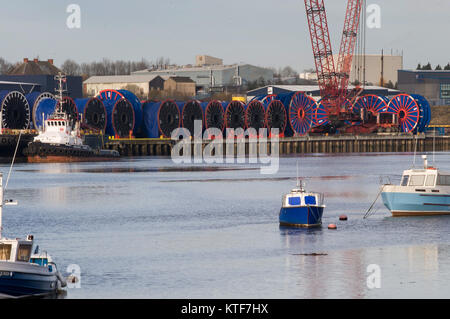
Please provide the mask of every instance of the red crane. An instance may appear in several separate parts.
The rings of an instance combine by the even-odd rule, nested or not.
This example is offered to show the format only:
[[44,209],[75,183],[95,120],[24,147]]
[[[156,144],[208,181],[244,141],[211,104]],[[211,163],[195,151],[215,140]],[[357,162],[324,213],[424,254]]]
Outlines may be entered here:
[[362,7],[364,0],[348,0],[345,22],[338,60],[335,66],[329,32],[326,12],[323,0],[305,0],[305,4],[312,44],[319,85],[322,98],[322,102],[327,109],[330,117],[337,119],[349,118],[351,112],[346,105],[345,101],[350,95],[348,89],[350,74],[353,58],[359,27]]

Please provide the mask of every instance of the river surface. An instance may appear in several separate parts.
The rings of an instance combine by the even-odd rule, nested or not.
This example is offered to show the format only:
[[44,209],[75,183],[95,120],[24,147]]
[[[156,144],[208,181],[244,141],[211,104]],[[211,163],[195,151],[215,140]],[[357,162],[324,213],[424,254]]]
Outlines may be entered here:
[[[243,164],[177,165],[167,158],[137,158],[108,163],[58,164],[15,164],[5,197],[19,200],[19,206],[4,208],[4,234],[8,237],[22,237],[33,233],[37,243],[53,257],[62,273],[68,276],[68,265],[77,264],[81,270],[80,288],[69,288],[66,298],[450,298],[450,217],[426,217],[392,218],[379,200],[374,213],[369,219],[362,219],[379,192],[380,176],[390,176],[392,182],[398,183],[403,170],[411,167],[414,156],[409,154],[385,154],[315,155],[281,158],[279,172],[274,175],[261,175],[258,165]],[[324,227],[313,230],[280,228],[278,222],[282,195],[295,186],[297,159],[301,176],[305,177],[308,190],[324,192],[327,206],[323,219]],[[367,281],[372,274],[369,265],[378,265],[380,288],[369,288]],[[450,153],[437,153],[436,164],[440,169],[450,171]],[[3,164],[0,168],[5,180],[10,166]],[[331,223],[337,224],[338,230],[328,230],[326,226]],[[349,215],[348,222],[338,221],[341,214]],[[418,155],[417,166],[423,165]]]

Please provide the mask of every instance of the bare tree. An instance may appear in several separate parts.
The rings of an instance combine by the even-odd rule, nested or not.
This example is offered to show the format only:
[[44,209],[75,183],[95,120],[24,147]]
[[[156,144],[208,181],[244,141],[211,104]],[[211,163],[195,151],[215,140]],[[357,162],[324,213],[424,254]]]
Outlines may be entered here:
[[81,75],[81,68],[79,64],[74,61],[70,59],[68,59],[62,64],[61,69],[66,75],[72,76],[76,76]]
[[13,65],[7,61],[3,58],[0,58],[0,74],[6,74]]

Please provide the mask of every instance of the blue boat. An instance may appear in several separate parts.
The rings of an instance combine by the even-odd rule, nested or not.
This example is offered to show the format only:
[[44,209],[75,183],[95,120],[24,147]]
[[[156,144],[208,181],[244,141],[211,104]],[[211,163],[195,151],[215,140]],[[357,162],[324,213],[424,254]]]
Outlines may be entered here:
[[312,192],[306,192],[302,182],[299,182],[296,188],[292,189],[290,193],[283,196],[283,200],[279,218],[280,226],[299,227],[304,227],[308,228],[313,227],[318,227],[322,225],[322,218],[325,207],[323,204],[324,198],[323,194]]
[[[55,294],[67,284],[58,271],[50,256],[45,252],[39,253],[37,247],[34,247],[34,236],[29,235],[24,239],[10,239],[2,237],[2,209],[4,205],[16,205],[16,202],[8,201],[3,201],[3,194],[2,175],[0,172],[0,297],[5,298]],[[31,253],[35,250],[35,254]]]
[[381,194],[384,204],[390,211],[394,217],[405,216],[419,216],[446,215],[450,214],[450,173],[443,172],[433,167],[428,166],[427,156],[423,156],[424,162],[424,169],[416,169],[404,170],[400,185],[395,185],[387,184],[382,186]]

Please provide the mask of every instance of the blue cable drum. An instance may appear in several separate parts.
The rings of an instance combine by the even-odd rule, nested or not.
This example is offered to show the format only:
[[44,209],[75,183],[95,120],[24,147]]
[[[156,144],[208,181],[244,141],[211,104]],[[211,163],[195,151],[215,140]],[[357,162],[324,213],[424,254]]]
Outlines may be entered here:
[[201,128],[203,133],[204,122],[203,124],[204,113],[202,106],[200,102],[196,100],[191,100],[184,103],[182,103],[180,108],[181,116],[181,127],[185,128],[190,132],[191,136],[194,136],[195,125],[195,121],[202,121],[202,126]]
[[319,127],[328,125],[330,122],[328,109],[323,102],[321,98],[317,103],[317,109],[316,109],[314,118],[313,127]]
[[289,105],[289,123],[293,131],[297,135],[303,136],[309,133],[311,129],[313,124],[313,120],[317,106],[316,101],[311,97],[302,92],[296,92],[293,96]]
[[225,128],[225,118],[224,116],[227,105],[225,102],[221,102],[214,99],[213,101],[201,103],[204,115],[204,125],[206,130],[215,128],[223,132]]
[[0,109],[2,121],[2,129],[16,129],[21,130],[30,128],[30,107],[28,102],[25,96],[21,93],[17,91],[0,91]]
[[389,103],[387,113],[396,114],[398,115],[399,122],[402,132],[408,133],[409,132],[414,132],[419,124],[420,118],[420,108],[415,99],[409,95],[405,94],[400,94],[393,97]]
[[287,117],[286,129],[285,130],[284,136],[289,137],[293,136],[294,135],[294,131],[291,124],[290,112],[289,109],[293,98],[297,92],[291,92],[289,93],[284,93],[277,95],[276,99],[282,102],[285,108]]
[[44,125],[44,121],[55,111],[55,109],[57,102],[56,100],[49,98],[46,98],[42,99],[37,103],[33,109],[32,115],[32,119],[33,123],[35,129],[42,129]]
[[180,127],[181,117],[178,104],[172,100],[165,100],[167,101],[160,102],[148,101],[143,103],[143,129],[144,133],[147,138],[160,138],[161,136],[165,138],[171,138],[173,131]]
[[82,114],[82,123],[83,127],[104,132],[106,130],[107,120],[107,112],[105,107],[103,103],[100,99],[96,98],[88,98],[84,99],[75,99],[75,103],[77,107],[79,113]]
[[34,125],[33,117],[34,111],[37,106],[37,105],[41,100],[46,98],[55,99],[53,94],[46,92],[40,93],[42,92],[33,92],[25,95],[28,102],[30,109],[31,114],[30,115],[30,119],[31,123],[30,124],[30,128],[34,129],[38,129]]
[[135,131],[135,114],[133,105],[122,93],[116,90],[104,90],[98,94],[97,98],[101,100],[106,108],[107,116],[107,121],[105,133],[110,136],[116,136],[120,138],[124,138],[129,137],[130,133]]
[[142,103],[141,102],[137,96],[131,92],[126,90],[118,90],[118,92],[122,94],[131,104],[133,106],[134,114],[134,123],[135,123],[133,131],[134,134],[137,134],[141,127],[142,127],[143,119]]
[[389,101],[386,97],[382,96],[374,95],[370,94],[363,96],[359,97],[351,109],[354,114],[360,114],[361,110],[364,109],[371,113],[375,116],[381,113],[386,113],[388,109],[388,105]]
[[417,132],[421,133],[425,132],[431,121],[431,108],[428,102],[423,96],[415,94],[411,94],[411,96],[416,102],[419,106],[420,110],[420,118],[419,123],[417,128]]

